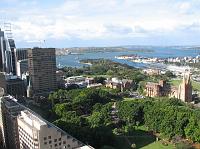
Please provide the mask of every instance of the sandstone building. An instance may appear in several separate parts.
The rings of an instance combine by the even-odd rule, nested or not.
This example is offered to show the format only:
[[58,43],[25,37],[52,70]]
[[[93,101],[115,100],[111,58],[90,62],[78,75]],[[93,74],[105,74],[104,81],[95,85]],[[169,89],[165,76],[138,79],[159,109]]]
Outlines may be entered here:
[[174,86],[170,86],[172,85],[166,83],[166,81],[160,80],[159,83],[147,82],[145,88],[145,90],[146,96],[151,97],[156,97],[167,96],[172,98],[173,97],[179,99],[180,99],[185,102],[191,102],[192,100],[192,87],[191,82],[190,75],[184,75],[183,78],[182,82],[178,87]]

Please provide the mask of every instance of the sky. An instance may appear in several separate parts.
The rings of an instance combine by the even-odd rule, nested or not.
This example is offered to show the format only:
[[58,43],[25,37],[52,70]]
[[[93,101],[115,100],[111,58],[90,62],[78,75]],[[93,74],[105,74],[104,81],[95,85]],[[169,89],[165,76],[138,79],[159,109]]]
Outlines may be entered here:
[[39,46],[45,42],[45,46],[50,47],[58,47],[103,46],[137,45],[160,45],[164,46],[169,45],[200,45],[200,0],[0,0],[0,24],[2,29],[5,22],[10,22],[12,25],[13,38],[15,39],[17,47],[24,47]]

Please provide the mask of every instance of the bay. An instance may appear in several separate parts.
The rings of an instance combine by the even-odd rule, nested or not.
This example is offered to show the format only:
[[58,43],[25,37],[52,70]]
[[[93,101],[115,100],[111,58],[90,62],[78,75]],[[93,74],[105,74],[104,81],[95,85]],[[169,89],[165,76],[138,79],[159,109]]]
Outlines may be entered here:
[[57,56],[57,66],[60,67],[68,66],[69,67],[80,67],[85,65],[87,64],[83,64],[79,63],[80,60],[85,59],[98,59],[102,58],[111,60],[117,62],[130,65],[131,66],[133,66],[137,68],[145,67],[149,64],[140,63],[136,63],[128,61],[129,60],[116,59],[115,56],[126,55],[132,54],[136,54],[140,56],[151,57],[163,58],[174,57],[181,57],[190,56],[194,57],[198,55],[200,52],[199,50],[192,49],[188,50],[185,50],[184,47],[142,47],[144,50],[144,48],[152,50],[154,50],[154,52],[140,52],[132,50],[130,50],[134,48],[130,46],[128,51],[118,52],[99,52],[83,53],[79,55],[71,55]]

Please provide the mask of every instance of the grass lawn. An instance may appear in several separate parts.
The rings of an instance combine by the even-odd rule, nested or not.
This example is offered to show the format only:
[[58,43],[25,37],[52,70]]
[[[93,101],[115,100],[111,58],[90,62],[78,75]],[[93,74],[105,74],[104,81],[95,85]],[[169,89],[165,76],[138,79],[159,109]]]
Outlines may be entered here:
[[137,136],[127,137],[127,138],[123,136],[118,136],[116,139],[116,147],[114,148],[119,149],[131,149],[131,144],[134,143],[136,144],[136,149],[174,149],[174,146],[170,144],[166,146],[165,146],[160,142],[162,141],[158,141],[156,142],[154,137],[148,136]]
[[164,146],[161,142],[162,141],[156,141],[158,142],[154,142],[148,145],[141,148],[142,149],[175,149],[175,147],[173,145],[169,144],[168,146]]
[[[192,81],[192,86],[194,91],[195,90],[200,91],[200,83],[195,81]],[[181,80],[170,80],[169,84],[170,82],[170,84],[175,86],[179,86],[179,84],[183,81]]]
[[163,142],[159,141],[156,142],[156,137],[152,135],[147,132],[147,128],[144,126],[138,126],[136,130],[132,133],[134,134],[130,136],[116,136],[115,143],[115,149],[131,149],[131,144],[136,144],[136,149],[174,149],[173,145],[170,144],[166,146],[161,143]]
[[136,99],[133,98],[124,98],[123,102],[124,101],[131,101]]

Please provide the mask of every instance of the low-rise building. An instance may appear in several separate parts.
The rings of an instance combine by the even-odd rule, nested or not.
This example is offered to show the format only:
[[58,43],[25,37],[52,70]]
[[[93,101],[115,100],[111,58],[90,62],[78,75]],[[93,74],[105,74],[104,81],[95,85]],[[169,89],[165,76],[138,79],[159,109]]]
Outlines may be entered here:
[[116,78],[112,78],[111,80],[107,79],[106,82],[106,87],[108,87],[114,89],[119,89],[121,91],[127,90],[131,88],[133,85],[133,81],[132,80],[124,79],[120,80]]
[[159,75],[160,74],[160,70],[156,69],[144,69],[143,72],[148,75]]
[[97,88],[102,86],[102,84],[100,83],[92,83],[94,84],[90,84],[86,87],[89,88]]

